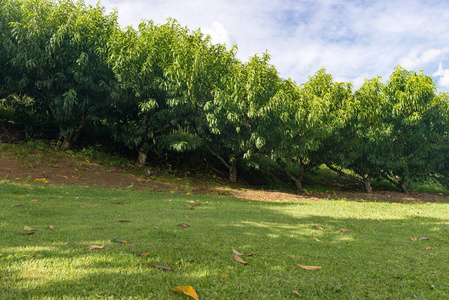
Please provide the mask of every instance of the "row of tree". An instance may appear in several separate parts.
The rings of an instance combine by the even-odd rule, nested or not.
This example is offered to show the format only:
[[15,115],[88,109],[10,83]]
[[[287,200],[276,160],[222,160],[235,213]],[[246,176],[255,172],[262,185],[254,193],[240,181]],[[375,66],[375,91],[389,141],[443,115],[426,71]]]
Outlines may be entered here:
[[301,85],[280,77],[268,54],[256,55],[243,62],[236,58],[236,48],[227,49],[225,45],[211,43],[210,38],[199,31],[192,31],[173,20],[161,25],[143,20],[137,29],[119,27],[116,12],[107,15],[103,6],[87,6],[81,1],[59,0],[0,0],[0,97],[8,107],[13,107],[17,116],[32,115],[36,123],[57,125],[63,149],[71,148],[84,128],[107,128],[107,133],[117,142],[136,151],[138,165],[144,166],[150,151],[193,151],[205,148],[229,170],[229,180],[237,181],[237,167],[245,164],[257,168],[262,158],[269,159],[282,169],[301,191],[304,174],[324,164],[336,172],[361,182],[367,192],[371,192],[371,179],[382,176],[406,192],[406,182],[414,178],[430,176],[446,186],[449,173],[449,99],[447,94],[438,92],[434,80],[420,72],[413,72],[397,67],[385,84],[379,76],[368,80],[355,92],[351,83],[337,82],[323,68]]

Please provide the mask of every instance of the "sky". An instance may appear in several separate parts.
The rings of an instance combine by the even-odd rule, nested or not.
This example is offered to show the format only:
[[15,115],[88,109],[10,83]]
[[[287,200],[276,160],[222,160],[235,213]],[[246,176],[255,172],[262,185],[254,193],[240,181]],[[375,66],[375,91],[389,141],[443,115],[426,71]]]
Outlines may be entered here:
[[[352,82],[357,89],[365,80],[380,75],[386,82],[396,66],[400,65],[410,71],[421,71],[434,78],[440,90],[449,91],[449,1],[445,0],[101,0],[100,4],[106,7],[107,12],[117,9],[121,26],[136,26],[143,20],[152,20],[158,24],[166,23],[168,17],[176,19],[181,25],[193,30],[199,29],[206,34],[210,34],[214,43],[226,43],[229,49],[236,44],[238,48],[237,57],[242,61],[247,61],[250,56],[267,52],[271,55],[271,63],[275,65],[282,78],[291,78],[299,84],[305,83],[309,77],[321,68],[325,68],[333,77],[335,81]],[[84,0],[88,4],[96,4],[98,0]]]

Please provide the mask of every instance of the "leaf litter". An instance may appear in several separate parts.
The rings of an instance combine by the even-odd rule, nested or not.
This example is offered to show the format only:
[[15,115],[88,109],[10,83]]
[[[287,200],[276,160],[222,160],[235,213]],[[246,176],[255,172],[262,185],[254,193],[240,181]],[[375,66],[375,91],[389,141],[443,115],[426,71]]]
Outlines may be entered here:
[[199,300],[199,298],[196,292],[192,286],[179,286],[172,289],[174,290],[172,291],[182,293],[187,295],[197,300]]

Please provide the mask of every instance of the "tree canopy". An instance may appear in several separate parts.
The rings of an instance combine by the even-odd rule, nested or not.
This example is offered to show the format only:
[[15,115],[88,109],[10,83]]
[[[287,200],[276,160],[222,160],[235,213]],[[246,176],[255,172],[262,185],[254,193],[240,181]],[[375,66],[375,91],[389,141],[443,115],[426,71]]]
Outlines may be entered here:
[[163,25],[144,20],[136,28],[119,26],[117,12],[107,14],[101,5],[91,6],[81,1],[59,0],[0,0],[0,95],[1,105],[13,108],[15,120],[26,128],[43,129],[46,125],[56,132],[63,149],[70,149],[84,132],[102,130],[105,137],[134,152],[137,166],[146,166],[148,153],[187,152],[218,161],[228,172],[230,181],[238,181],[238,169],[242,167],[261,168],[262,158],[273,163],[301,190],[304,175],[324,164],[337,173],[360,182],[366,191],[370,193],[372,178],[384,178],[405,192],[409,181],[429,176],[447,187],[449,182],[449,156],[446,150],[449,145],[449,96],[439,91],[433,79],[420,71],[410,71],[398,66],[385,83],[380,76],[368,79],[356,90],[350,82],[338,82],[324,69],[320,69],[302,85],[290,79],[281,78],[268,53],[253,55],[243,62],[236,58],[237,48],[211,42],[211,38],[198,30],[191,30],[170,18]]

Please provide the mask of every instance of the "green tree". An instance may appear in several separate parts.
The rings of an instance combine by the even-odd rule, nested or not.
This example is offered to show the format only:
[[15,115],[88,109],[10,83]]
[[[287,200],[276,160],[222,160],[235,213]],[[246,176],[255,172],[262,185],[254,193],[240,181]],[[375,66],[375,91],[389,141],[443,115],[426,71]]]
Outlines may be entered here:
[[261,56],[256,55],[252,57],[245,63],[235,63],[231,72],[224,77],[220,87],[216,91],[214,99],[205,106],[210,134],[207,139],[206,145],[210,152],[218,158],[229,171],[229,178],[231,182],[237,181],[237,167],[239,163],[254,164],[252,157],[262,153],[268,137],[272,133],[274,122],[274,113],[272,109],[272,99],[277,93],[281,85],[281,80],[275,67],[269,63],[270,56],[266,53]]
[[48,116],[56,122],[60,130],[60,135],[63,139],[63,149],[69,149],[75,141],[86,124],[98,121],[103,117],[104,108],[110,105],[110,89],[113,74],[106,64],[106,44],[113,29],[118,26],[116,13],[106,15],[102,6],[86,6],[83,2],[61,1],[57,2],[42,0],[24,0],[20,2],[22,18],[12,23],[10,27],[13,37],[13,42],[9,46],[7,50],[10,55],[15,54],[11,61],[11,69],[20,76],[15,89],[18,93],[27,95],[33,100],[32,104],[33,110]]
[[[276,134],[271,137],[271,156],[295,183],[298,191],[302,190],[302,181],[305,173],[319,166],[324,163],[328,163],[333,160],[338,147],[346,142],[339,134],[346,124],[349,108],[352,102],[352,86],[346,83],[334,82],[331,75],[322,68],[302,86],[298,87],[294,82],[284,81],[283,87],[275,98],[274,106],[280,121],[273,129]],[[290,170],[299,169],[296,175]]]

